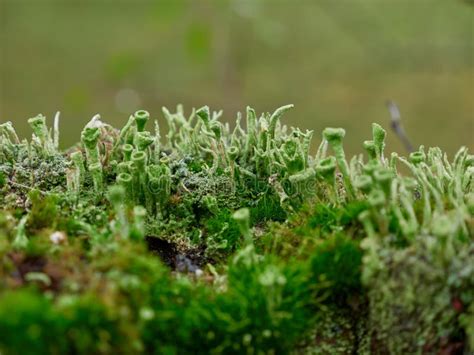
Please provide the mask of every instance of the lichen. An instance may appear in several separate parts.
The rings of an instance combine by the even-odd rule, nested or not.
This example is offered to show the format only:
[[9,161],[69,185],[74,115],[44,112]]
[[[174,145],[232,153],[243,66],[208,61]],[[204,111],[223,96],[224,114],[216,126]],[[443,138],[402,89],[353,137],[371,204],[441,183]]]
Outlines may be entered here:
[[7,354],[24,353],[275,353],[421,353],[473,351],[474,277],[474,158],[462,147],[451,161],[441,149],[421,147],[406,158],[396,153],[385,154],[385,129],[373,123],[371,139],[362,143],[368,157],[357,155],[347,160],[343,147],[344,129],[326,128],[315,154],[310,153],[313,132],[285,126],[282,121],[292,104],[258,116],[252,108],[246,108],[245,125],[239,113],[234,126],[221,121],[222,112],[213,112],[207,105],[186,115],[182,105],[173,113],[163,108],[167,130],[145,110],[132,114],[121,129],[116,129],[94,116],[80,135],[80,143],[65,151],[59,150],[58,115],[51,131],[44,116],[40,115],[29,120],[33,133],[31,140],[20,140],[11,123],[0,124],[0,352]]

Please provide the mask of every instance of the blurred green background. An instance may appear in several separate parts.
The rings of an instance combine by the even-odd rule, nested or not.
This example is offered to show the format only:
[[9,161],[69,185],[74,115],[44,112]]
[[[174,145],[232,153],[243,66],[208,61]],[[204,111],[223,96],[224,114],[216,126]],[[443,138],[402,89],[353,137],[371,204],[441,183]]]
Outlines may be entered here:
[[[405,127],[414,144],[438,145],[452,154],[461,144],[474,148],[474,8],[469,0],[240,0],[82,1],[0,0],[0,121],[12,120],[22,136],[31,135],[25,119],[42,112],[52,121],[55,111],[61,111],[61,143],[65,147],[78,140],[81,128],[96,113],[101,113],[103,120],[120,127],[137,108],[145,108],[162,122],[161,107],[184,103],[186,110],[206,104],[216,109],[224,109],[224,118],[234,120],[237,111],[244,111],[247,104],[259,111],[271,111],[282,104],[293,103],[297,107],[283,118],[286,123],[306,129],[314,129],[319,142],[320,131],[327,126],[341,126],[347,129],[347,148],[350,153],[360,152],[362,141],[370,137],[370,123],[376,121],[389,128],[389,115],[384,103],[389,98],[399,103]],[[394,135],[389,134],[388,149],[403,152],[403,148]]]

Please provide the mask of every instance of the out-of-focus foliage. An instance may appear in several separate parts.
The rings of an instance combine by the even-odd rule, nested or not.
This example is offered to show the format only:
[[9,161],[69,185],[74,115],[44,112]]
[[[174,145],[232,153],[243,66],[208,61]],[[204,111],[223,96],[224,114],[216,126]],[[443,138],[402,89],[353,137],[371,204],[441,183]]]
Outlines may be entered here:
[[[290,119],[290,124],[320,132],[325,126],[344,126],[353,133],[345,141],[349,152],[357,152],[372,118],[387,123],[388,114],[384,104],[388,98],[399,102],[407,130],[415,145],[440,146],[449,153],[454,153],[460,142],[472,148],[474,80],[472,26],[473,8],[463,1],[453,0],[412,1],[372,0],[353,0],[341,2],[329,0],[295,2],[264,0],[249,1],[231,0],[166,0],[110,3],[106,1],[42,1],[2,0],[0,4],[0,119],[14,121],[22,137],[28,133],[24,119],[40,112],[50,115],[59,109],[67,125],[63,129],[63,146],[75,142],[75,133],[98,111],[113,125],[118,125],[120,116],[144,106],[154,113],[163,105],[173,107],[180,101],[187,107],[197,106],[205,102],[212,106],[224,108],[226,114],[241,111],[250,103],[258,109],[267,111],[286,102],[294,102],[298,115]],[[387,141],[389,150],[401,151],[402,147],[394,137]]]

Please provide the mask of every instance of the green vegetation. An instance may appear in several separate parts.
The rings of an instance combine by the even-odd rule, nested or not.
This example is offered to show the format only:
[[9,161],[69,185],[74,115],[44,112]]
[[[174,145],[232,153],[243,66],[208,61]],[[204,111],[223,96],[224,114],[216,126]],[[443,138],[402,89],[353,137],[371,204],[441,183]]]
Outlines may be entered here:
[[316,153],[310,154],[313,132],[288,127],[280,122],[292,104],[261,115],[247,107],[244,123],[239,113],[234,126],[220,122],[221,112],[212,112],[206,105],[187,116],[179,105],[175,113],[162,109],[168,126],[166,131],[143,110],[134,113],[119,131],[95,116],[82,131],[81,142],[65,151],[59,150],[59,118],[50,130],[41,114],[28,121],[34,133],[31,140],[20,140],[10,122],[0,124],[0,351],[5,354],[134,353],[178,354],[183,353],[420,353],[473,351],[474,265],[474,156],[462,147],[451,161],[439,148],[422,148],[405,158],[395,153],[385,156],[385,130],[374,123],[372,139],[363,143],[368,158],[361,154],[348,159],[343,149],[344,128],[326,128]]

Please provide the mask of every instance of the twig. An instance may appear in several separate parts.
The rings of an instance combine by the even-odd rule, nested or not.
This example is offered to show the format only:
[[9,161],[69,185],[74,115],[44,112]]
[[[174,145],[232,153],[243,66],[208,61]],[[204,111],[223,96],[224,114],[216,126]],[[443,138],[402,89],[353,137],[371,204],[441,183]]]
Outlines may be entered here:
[[54,147],[57,151],[59,148],[59,124],[60,112],[58,111],[55,116],[54,120],[53,131],[53,141]]
[[388,109],[391,117],[391,127],[397,136],[401,141],[408,152],[413,152],[414,150],[413,146],[410,141],[406,134],[401,122],[401,118],[400,113],[398,106],[395,102],[389,100],[385,103]]

